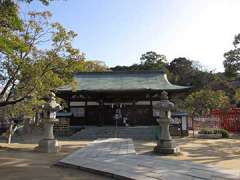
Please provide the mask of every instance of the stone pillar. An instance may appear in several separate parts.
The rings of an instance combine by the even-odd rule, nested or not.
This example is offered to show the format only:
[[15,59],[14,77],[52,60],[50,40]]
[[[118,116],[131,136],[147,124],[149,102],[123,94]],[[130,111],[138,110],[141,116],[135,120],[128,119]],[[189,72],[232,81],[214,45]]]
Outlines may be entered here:
[[170,133],[169,128],[171,117],[171,110],[173,109],[174,105],[173,103],[168,100],[168,96],[167,92],[163,91],[161,94],[161,97],[160,102],[154,105],[153,110],[154,114],[152,114],[156,117],[159,124],[161,130],[159,139],[156,147],[154,147],[154,152],[162,154],[172,154],[180,152],[179,148],[177,147],[175,142],[171,137]]
[[53,130],[54,122],[48,122],[44,124],[44,139],[56,139],[54,137]]

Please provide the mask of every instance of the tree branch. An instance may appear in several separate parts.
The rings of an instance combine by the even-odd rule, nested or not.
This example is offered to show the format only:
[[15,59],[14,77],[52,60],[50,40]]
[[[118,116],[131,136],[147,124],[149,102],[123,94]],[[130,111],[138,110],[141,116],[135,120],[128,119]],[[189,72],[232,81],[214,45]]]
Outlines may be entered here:
[[6,92],[12,82],[13,84],[15,80],[15,78],[19,70],[19,67],[18,67],[11,78],[10,78],[4,87],[0,94],[0,98],[2,98]]

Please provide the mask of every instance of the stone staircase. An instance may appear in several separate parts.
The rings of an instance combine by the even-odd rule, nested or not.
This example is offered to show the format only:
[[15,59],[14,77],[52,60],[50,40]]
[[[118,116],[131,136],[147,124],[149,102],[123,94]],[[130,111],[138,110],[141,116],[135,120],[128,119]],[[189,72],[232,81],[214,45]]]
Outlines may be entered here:
[[76,140],[85,139],[94,140],[92,139],[105,138],[111,138],[115,137],[120,138],[130,138],[136,140],[156,140],[156,137],[158,133],[157,127],[155,126],[147,126],[127,127],[117,127],[117,131],[116,128],[113,126],[104,126],[100,127],[94,126],[85,126],[85,128],[71,136],[71,139]]

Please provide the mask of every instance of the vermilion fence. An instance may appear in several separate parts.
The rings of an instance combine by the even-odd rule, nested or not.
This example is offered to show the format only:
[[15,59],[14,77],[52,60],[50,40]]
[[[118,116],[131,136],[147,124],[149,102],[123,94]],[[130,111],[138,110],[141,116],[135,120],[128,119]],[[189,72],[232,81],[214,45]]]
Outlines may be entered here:
[[217,117],[212,117],[208,115],[209,116],[195,117],[192,119],[192,117],[189,117],[188,120],[188,129],[195,130],[199,130],[203,128],[221,128],[221,122],[219,118]]
[[232,108],[232,109],[226,112],[221,110],[213,110],[211,114],[212,117],[219,120],[219,126],[222,128],[232,132],[236,132],[240,131],[240,108]]

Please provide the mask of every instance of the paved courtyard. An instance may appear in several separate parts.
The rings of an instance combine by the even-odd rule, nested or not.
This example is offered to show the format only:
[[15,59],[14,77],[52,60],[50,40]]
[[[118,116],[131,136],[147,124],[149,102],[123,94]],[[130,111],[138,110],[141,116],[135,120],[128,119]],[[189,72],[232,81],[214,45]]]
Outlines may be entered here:
[[74,152],[63,159],[57,164],[59,165],[87,170],[93,172],[102,174],[121,179],[154,180],[158,179],[167,180],[177,180],[210,179],[240,179],[240,175],[239,172],[219,169],[212,166],[203,165],[194,163],[187,161],[173,160],[146,155],[140,155],[136,154],[132,139],[127,139],[112,138],[108,139],[96,140],[89,145]]

